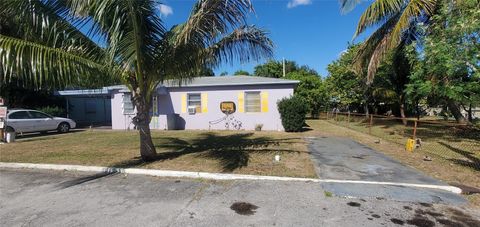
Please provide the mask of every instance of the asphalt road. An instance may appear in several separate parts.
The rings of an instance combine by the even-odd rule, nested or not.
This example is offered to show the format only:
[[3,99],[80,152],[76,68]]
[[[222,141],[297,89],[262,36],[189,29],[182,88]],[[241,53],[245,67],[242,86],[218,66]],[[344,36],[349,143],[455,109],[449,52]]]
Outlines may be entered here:
[[[410,183],[415,184],[438,185],[447,185],[447,184],[424,174],[364,145],[348,138],[330,137],[319,137],[315,138],[309,138],[309,147],[312,158],[316,166],[316,172],[321,179],[349,180],[381,182]],[[467,201],[459,195],[439,190],[392,186],[348,184],[328,183],[330,184],[322,184],[323,189],[332,192],[337,195],[343,196],[362,197],[380,197],[392,200],[431,203],[443,203],[457,205],[465,204]]]
[[161,178],[133,175],[126,176],[121,174],[108,175],[74,172],[2,169],[0,173],[0,226],[397,226],[410,224],[425,226],[448,224],[460,226],[480,226],[480,215],[477,211],[449,205],[394,201],[383,198],[347,198],[332,196],[323,190],[321,184],[309,182],[223,181],[213,181]]

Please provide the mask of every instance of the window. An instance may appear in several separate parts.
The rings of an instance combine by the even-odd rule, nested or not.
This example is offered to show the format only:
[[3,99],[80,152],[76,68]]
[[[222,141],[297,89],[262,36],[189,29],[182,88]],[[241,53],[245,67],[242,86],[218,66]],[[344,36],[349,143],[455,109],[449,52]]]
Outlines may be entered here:
[[46,114],[39,112],[35,111],[31,111],[29,112],[33,119],[39,119],[50,118],[50,116]]
[[27,111],[19,111],[17,112],[12,113],[9,115],[9,119],[29,119],[31,118]]
[[245,92],[245,112],[261,112],[261,101],[260,92]]
[[195,107],[197,113],[201,113],[201,94],[199,93],[191,93],[193,94],[188,94],[188,107]]
[[131,94],[127,93],[124,93],[123,96],[122,104],[123,110],[123,114],[133,114],[134,112],[134,108],[133,104],[131,100]]

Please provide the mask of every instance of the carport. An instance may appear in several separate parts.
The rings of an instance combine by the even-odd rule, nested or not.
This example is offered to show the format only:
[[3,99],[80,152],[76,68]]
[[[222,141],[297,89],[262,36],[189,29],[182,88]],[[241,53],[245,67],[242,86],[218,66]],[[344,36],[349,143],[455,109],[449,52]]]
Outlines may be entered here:
[[72,119],[77,122],[78,125],[83,126],[112,126],[111,98],[110,89],[91,89],[89,90],[69,90],[59,91],[54,94],[65,97],[67,117]]

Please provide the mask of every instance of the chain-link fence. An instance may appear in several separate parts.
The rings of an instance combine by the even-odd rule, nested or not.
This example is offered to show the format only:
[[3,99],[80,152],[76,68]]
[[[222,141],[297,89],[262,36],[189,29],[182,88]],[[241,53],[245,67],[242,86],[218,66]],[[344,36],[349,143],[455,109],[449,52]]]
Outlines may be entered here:
[[342,126],[361,132],[369,134],[403,146],[407,144],[407,139],[414,139],[415,152],[420,152],[425,153],[427,159],[431,157],[444,160],[454,165],[458,165],[478,171],[480,171],[480,128],[473,126],[463,124],[459,124],[442,120],[426,120],[406,119],[402,120],[401,118],[378,115],[367,115],[363,114],[338,112],[338,113],[326,112],[320,114],[320,118],[336,124]]

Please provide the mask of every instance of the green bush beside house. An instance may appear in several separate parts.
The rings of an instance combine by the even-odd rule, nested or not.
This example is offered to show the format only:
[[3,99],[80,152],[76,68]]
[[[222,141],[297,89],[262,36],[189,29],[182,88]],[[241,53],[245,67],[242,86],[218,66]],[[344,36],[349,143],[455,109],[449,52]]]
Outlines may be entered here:
[[304,99],[298,96],[292,96],[292,97],[281,99],[277,104],[279,112],[281,116],[282,125],[287,132],[300,132],[305,124],[305,117],[308,109]]

